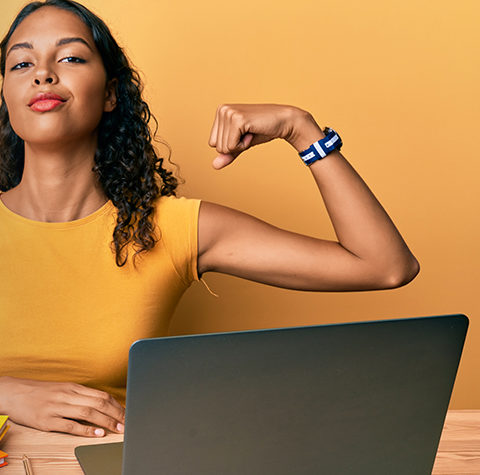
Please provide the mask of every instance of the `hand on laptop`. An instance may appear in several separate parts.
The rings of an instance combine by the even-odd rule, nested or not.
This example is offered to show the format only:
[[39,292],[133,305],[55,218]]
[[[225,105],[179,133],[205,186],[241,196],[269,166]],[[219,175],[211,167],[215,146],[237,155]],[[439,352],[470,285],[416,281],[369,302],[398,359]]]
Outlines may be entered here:
[[[41,381],[3,376],[0,380],[0,408],[2,412],[8,414],[10,419],[17,423],[44,431],[57,431],[81,436],[98,437],[105,435],[105,428],[117,433],[122,433],[125,413],[124,407],[109,394],[102,391],[74,383]],[[118,423],[122,424],[121,430],[116,427]]]

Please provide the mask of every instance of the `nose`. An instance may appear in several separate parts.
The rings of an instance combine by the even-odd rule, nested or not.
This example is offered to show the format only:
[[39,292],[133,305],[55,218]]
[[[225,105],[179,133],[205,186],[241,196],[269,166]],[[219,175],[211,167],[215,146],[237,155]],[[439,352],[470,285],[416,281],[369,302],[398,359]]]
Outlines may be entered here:
[[34,84],[38,86],[44,83],[49,84],[53,84],[59,81],[55,73],[49,68],[44,67],[40,69],[37,69],[33,78],[33,80]]
[[[47,77],[45,80],[46,83],[48,83],[52,84],[53,82],[53,78],[51,77]],[[41,80],[37,78],[35,78],[34,81],[36,85],[40,85],[41,84]]]

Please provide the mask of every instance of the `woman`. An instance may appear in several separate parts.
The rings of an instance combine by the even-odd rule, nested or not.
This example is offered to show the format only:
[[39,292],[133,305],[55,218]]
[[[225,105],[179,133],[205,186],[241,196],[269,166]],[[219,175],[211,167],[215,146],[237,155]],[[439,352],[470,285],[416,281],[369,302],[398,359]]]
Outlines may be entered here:
[[[27,5],[17,16],[1,45],[1,71],[4,78],[0,114],[0,218],[1,288],[0,295],[0,326],[8,337],[3,339],[0,385],[0,411],[18,423],[48,431],[57,431],[86,436],[103,436],[106,429],[123,432],[126,373],[129,347],[136,339],[165,335],[176,303],[190,283],[206,272],[221,272],[280,287],[316,291],[369,290],[399,287],[414,279],[420,267],[385,211],[338,149],[309,165],[337,233],[338,242],[317,239],[279,229],[244,213],[211,202],[175,197],[176,180],[155,152],[148,126],[150,111],[142,99],[139,79],[103,22],[79,4],[65,0],[50,0]],[[325,135],[310,113],[293,106],[272,104],[225,104],[218,107],[208,143],[219,152],[212,166],[223,169],[249,147],[277,138],[285,139],[300,154]]]

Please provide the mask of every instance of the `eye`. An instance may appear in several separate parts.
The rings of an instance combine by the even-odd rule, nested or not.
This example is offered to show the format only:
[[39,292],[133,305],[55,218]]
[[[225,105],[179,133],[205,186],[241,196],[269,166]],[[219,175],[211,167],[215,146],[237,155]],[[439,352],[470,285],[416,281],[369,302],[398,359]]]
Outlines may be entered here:
[[69,57],[64,58],[59,62],[77,63],[83,63],[87,62],[83,59],[78,57],[73,56],[69,56]]
[[15,70],[22,69],[28,65],[29,65],[33,64],[29,62],[21,62],[17,64],[10,69],[11,71]]

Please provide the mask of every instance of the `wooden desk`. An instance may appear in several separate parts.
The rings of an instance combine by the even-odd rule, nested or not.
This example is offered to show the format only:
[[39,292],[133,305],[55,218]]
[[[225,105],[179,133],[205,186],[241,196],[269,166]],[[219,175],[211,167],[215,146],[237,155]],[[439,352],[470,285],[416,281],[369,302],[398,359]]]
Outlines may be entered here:
[[[8,433],[5,437],[2,447],[9,455],[8,459],[9,465],[0,469],[0,475],[24,475],[22,456],[23,452],[31,458],[32,466],[35,475],[48,475],[63,474],[82,475],[83,473],[74,455],[74,446],[98,443],[117,442],[123,440],[123,435],[111,433],[100,439],[71,436],[65,434],[44,432],[14,424],[10,421],[11,426]],[[452,410],[448,412],[434,467],[433,474],[480,475],[480,410]]]

